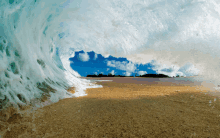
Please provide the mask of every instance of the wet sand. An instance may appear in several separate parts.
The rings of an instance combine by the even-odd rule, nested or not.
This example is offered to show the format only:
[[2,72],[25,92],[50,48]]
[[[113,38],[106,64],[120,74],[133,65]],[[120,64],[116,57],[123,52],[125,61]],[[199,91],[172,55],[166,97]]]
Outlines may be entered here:
[[133,138],[148,137],[214,137],[220,137],[220,102],[218,97],[203,93],[209,91],[209,90],[200,86],[190,85],[187,84],[183,85],[178,82],[176,86],[174,83],[154,83],[150,84],[145,82],[137,83],[127,78],[122,79],[118,78],[111,81],[98,82],[96,83],[103,85],[103,88],[96,88],[87,90],[88,95],[84,97],[64,99],[56,103],[42,108],[25,110],[23,114],[15,114],[6,122],[0,122],[0,129],[4,130],[0,135],[4,135],[4,137],[39,138],[51,138],[82,137],[97,138],[104,137],[108,138],[115,137],[129,137]]

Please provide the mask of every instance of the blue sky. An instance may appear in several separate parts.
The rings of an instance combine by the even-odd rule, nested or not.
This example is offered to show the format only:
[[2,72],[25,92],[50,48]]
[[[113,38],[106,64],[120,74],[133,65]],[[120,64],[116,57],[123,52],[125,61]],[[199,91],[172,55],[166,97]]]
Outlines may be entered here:
[[133,63],[125,58],[121,58],[123,57],[118,58],[111,56],[105,58],[105,57],[100,54],[97,54],[93,52],[94,51],[90,52],[78,51],[80,52],[75,52],[75,53],[74,57],[69,58],[71,64],[70,65],[72,69],[76,71],[82,76],[86,76],[89,74],[101,74],[99,73],[106,74],[106,75],[110,73],[116,75],[135,76],[135,74],[139,75],[148,74],[164,74],[172,77],[173,76],[178,76],[176,75],[183,76],[191,76],[198,75],[199,71],[199,70],[195,68],[193,64],[189,63],[187,63],[181,67],[175,66],[176,65],[169,66],[160,63],[154,60],[151,60],[151,62],[144,64]]
[[153,70],[152,71],[152,66],[149,62],[149,64],[136,64],[129,61],[125,58],[118,58],[111,56],[110,56],[106,58],[101,55],[102,54],[97,54],[92,51],[93,52],[89,52],[85,53],[84,51],[78,51],[80,52],[75,52],[75,56],[70,58],[71,64],[72,69],[77,71],[81,76],[85,76],[89,74],[97,74],[101,73],[106,74],[111,73],[115,75],[122,75],[133,76],[136,74],[141,75],[149,73],[154,74],[157,72]]

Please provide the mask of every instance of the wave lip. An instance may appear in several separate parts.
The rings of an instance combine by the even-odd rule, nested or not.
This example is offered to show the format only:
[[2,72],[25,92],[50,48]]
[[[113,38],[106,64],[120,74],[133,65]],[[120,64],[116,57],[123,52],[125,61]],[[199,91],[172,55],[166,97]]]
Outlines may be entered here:
[[[70,69],[69,57],[76,51],[84,50],[86,52],[90,51],[107,56],[107,55],[128,57],[140,54],[147,55],[155,60],[168,64],[176,64],[180,66],[190,61],[200,71],[199,75],[204,76],[203,79],[210,80],[216,85],[220,82],[219,69],[220,57],[219,57],[220,15],[220,4],[217,0],[171,1],[160,0],[152,1],[146,1],[140,0],[132,1],[112,0],[106,1],[94,0],[90,1],[82,0],[67,1],[59,0],[48,1],[38,0],[16,0],[10,3],[6,0],[0,0],[0,89],[0,104],[5,107],[8,103],[25,105],[31,102],[31,99],[40,98],[45,95],[49,96],[51,101],[55,102],[62,98],[78,96],[85,96],[85,88],[94,87],[99,87],[94,85],[89,86],[90,81],[82,80],[77,72]],[[76,92],[74,95],[66,91],[70,87],[76,87]]]
[[[60,31],[62,31],[57,20],[59,20],[59,15],[62,13],[62,8],[60,8],[61,11],[57,10],[61,4],[56,5],[56,3],[60,3],[62,1],[47,2],[31,0],[32,1],[15,1],[11,4],[4,0],[0,2],[1,18],[0,30],[2,30],[0,34],[0,81],[0,97],[1,109],[10,103],[16,106],[30,104],[33,99],[41,99],[45,96],[50,97],[50,101],[55,102],[63,98],[82,96],[83,90],[85,89],[89,82],[78,79],[76,74],[69,73],[65,68],[66,64],[61,62],[61,54],[59,54],[60,49],[62,49],[59,43],[59,37],[57,37]],[[78,84],[80,87],[75,95],[67,92],[68,87],[77,87]]]

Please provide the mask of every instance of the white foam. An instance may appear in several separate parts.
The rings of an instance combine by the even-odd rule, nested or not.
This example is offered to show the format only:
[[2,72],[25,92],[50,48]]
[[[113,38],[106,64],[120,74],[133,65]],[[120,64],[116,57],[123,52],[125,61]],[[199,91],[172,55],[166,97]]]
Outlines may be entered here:
[[[42,91],[50,86],[53,90],[47,90],[51,95],[51,100],[56,101],[63,98],[71,96],[66,90],[70,85],[76,87],[76,92],[73,96],[81,96],[85,95],[85,89],[91,87],[98,87],[94,85],[89,86],[90,82],[80,78],[78,73],[70,68],[70,64],[68,58],[72,55],[74,51],[84,50],[85,52],[92,51],[106,56],[110,55],[118,57],[127,57],[136,62],[140,61],[143,62],[154,59],[163,64],[182,66],[189,62],[193,64],[195,68],[200,71],[198,75],[203,76],[203,80],[212,81],[215,85],[219,84],[220,42],[220,30],[219,26],[220,22],[220,8],[218,0],[195,0],[191,1],[187,0],[178,1],[168,0],[95,0],[88,1],[84,0],[56,0],[50,1],[36,0],[15,0],[13,4],[9,4],[7,0],[0,0],[0,35],[1,35],[0,42],[0,99],[16,103],[21,103],[28,102],[34,98],[39,98],[45,91]],[[148,55],[148,59],[130,58],[139,55]]]

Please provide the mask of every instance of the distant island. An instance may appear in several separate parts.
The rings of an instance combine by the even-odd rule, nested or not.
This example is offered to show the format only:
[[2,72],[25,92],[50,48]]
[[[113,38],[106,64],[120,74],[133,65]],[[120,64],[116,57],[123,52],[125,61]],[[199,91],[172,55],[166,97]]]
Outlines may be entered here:
[[[87,75],[86,77],[145,77],[160,78],[172,78],[168,76],[163,74],[147,74],[136,76],[130,76],[116,75],[110,74],[106,75],[102,74],[95,74],[91,75]],[[175,76],[178,77],[180,76]]]

